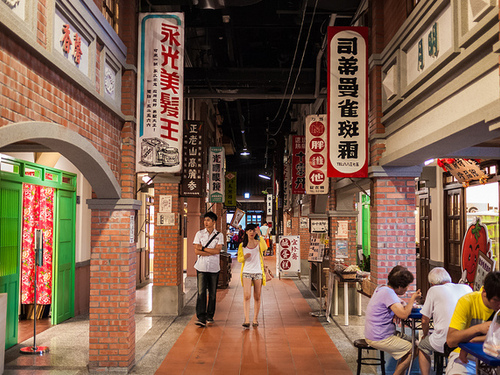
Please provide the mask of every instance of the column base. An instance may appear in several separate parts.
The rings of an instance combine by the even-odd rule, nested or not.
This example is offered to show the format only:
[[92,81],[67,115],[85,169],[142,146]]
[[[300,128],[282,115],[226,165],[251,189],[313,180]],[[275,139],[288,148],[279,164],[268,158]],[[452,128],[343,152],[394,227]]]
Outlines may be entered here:
[[184,295],[182,285],[176,286],[157,286],[153,285],[152,294],[152,315],[180,315],[181,312],[184,305]]

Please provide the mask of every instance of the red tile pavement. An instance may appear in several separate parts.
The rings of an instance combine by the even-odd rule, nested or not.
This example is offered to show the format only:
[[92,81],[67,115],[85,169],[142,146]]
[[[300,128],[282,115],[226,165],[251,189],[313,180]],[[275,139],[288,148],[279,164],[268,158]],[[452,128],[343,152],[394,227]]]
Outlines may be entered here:
[[[204,328],[196,327],[194,316],[166,357],[156,374],[194,374],[198,375],[209,374],[331,374],[341,375],[352,373],[348,366],[324,329],[318,319],[310,316],[311,309],[292,280],[275,278],[263,288],[259,321],[259,326],[245,330],[241,325],[244,319],[243,310],[243,289],[240,283],[240,264],[233,258],[233,271],[232,280],[228,289],[218,291],[215,324]],[[275,257],[265,257],[266,263],[274,269]],[[251,309],[251,317],[253,313],[253,299]]]

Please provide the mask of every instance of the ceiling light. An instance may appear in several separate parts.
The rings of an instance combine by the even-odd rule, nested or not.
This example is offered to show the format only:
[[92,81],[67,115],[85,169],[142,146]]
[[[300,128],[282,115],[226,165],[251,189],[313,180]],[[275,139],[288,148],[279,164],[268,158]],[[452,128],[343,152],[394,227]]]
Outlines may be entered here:
[[428,161],[427,159],[424,163],[425,167],[426,166],[432,163],[433,161],[434,163],[434,159],[429,159]]
[[271,177],[264,174],[259,174],[258,176],[264,179],[269,180],[271,179]]
[[250,154],[250,153],[246,147],[245,148],[244,147],[240,153],[241,156],[249,156]]
[[247,199],[251,198],[250,197],[250,193],[246,192],[244,194],[244,198]]

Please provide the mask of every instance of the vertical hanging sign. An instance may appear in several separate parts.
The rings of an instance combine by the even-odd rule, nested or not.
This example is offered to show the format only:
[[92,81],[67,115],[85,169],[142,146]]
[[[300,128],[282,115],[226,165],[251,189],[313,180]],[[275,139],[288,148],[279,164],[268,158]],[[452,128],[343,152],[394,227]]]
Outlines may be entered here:
[[224,203],[226,207],[236,207],[237,180],[237,172],[226,172],[225,177],[225,203]]
[[192,121],[185,121],[184,125],[183,140],[182,174],[180,195],[190,197],[202,197],[204,189],[203,184],[203,138],[203,131],[205,128],[202,122]]
[[224,161],[224,147],[210,147],[209,158],[209,202],[214,203],[220,203],[224,202],[224,173],[223,169]]
[[273,210],[273,195],[271,194],[267,194],[266,197],[266,215],[268,216],[272,216]]
[[162,172],[175,173],[181,170],[182,133],[183,99],[184,45],[184,13],[141,13],[139,19],[138,95],[137,104],[138,123],[136,149],[136,172]]
[[328,27],[328,34],[328,139],[328,177],[368,177],[368,65],[367,54],[368,28],[362,27]]
[[292,194],[305,194],[305,136],[292,136],[292,144],[293,142],[292,151],[293,153],[292,158]]
[[305,178],[306,194],[327,194],[329,189],[329,182],[327,176],[327,126],[327,115],[311,115],[306,117],[306,163]]

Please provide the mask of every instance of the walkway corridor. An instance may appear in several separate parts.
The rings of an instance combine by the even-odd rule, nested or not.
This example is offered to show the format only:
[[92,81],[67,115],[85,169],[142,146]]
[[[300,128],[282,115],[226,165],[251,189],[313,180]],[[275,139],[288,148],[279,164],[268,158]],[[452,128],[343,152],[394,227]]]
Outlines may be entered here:
[[[160,375],[167,374],[300,374],[333,374],[337,375],[352,374],[351,370],[335,346],[319,321],[309,315],[310,307],[292,280],[275,278],[262,289],[262,306],[259,318],[259,327],[244,329],[242,325],[244,319],[243,308],[243,289],[240,282],[240,265],[236,262],[233,266],[233,276],[230,288],[218,291],[215,324],[202,329],[195,325],[194,316],[172,348],[156,373]],[[274,257],[268,257],[265,262],[274,270]],[[250,316],[253,316],[253,299]]]

